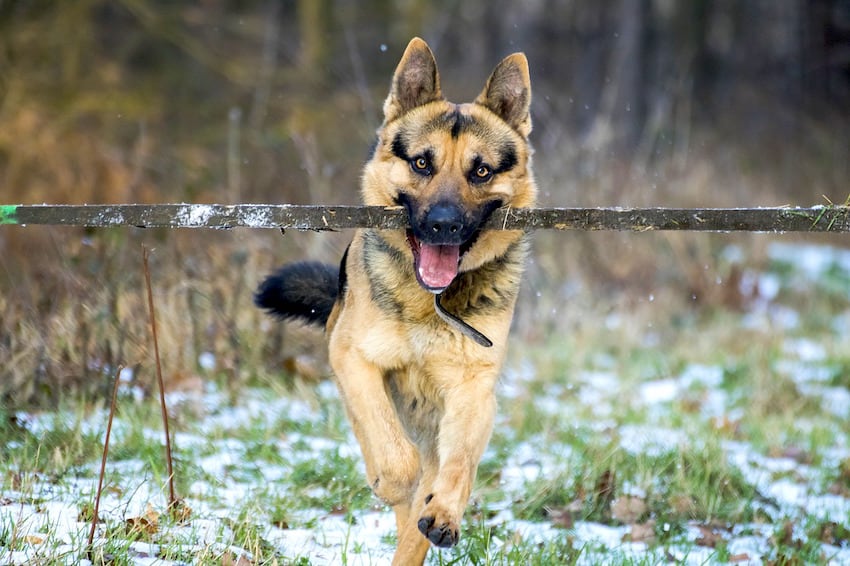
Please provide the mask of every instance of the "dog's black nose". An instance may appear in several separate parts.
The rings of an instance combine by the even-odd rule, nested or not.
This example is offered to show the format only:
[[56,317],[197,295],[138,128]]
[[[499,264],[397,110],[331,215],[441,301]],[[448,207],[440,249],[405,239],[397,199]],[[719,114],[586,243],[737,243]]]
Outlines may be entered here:
[[464,239],[464,216],[463,211],[458,205],[451,203],[437,203],[427,212],[422,224],[422,237],[426,242],[434,244],[461,244]]

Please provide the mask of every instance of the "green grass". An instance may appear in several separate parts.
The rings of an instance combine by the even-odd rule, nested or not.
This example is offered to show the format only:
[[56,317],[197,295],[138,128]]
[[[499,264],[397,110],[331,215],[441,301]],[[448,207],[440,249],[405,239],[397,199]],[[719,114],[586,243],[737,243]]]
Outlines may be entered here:
[[99,434],[83,430],[84,408],[66,408],[59,412],[41,416],[46,425],[42,432],[32,432],[27,429],[26,423],[18,421],[18,416],[3,412],[0,408],[0,418],[6,425],[0,429],[0,459],[13,469],[24,470],[23,474],[35,472],[58,477],[75,470],[92,460],[100,451],[102,446]]
[[[555,334],[510,354],[496,430],[482,462],[458,548],[431,553],[430,564],[656,564],[691,555],[712,563],[733,560],[735,537],[747,534],[763,538],[768,551],[761,559],[779,564],[827,564],[837,548],[850,544],[848,517],[817,516],[779,505],[763,488],[776,481],[804,487],[815,495],[850,496],[850,457],[845,453],[850,432],[843,417],[824,409],[829,394],[818,387],[848,387],[846,341],[835,328],[835,315],[849,309],[831,289],[807,289],[793,284],[798,275],[779,267],[775,274],[785,283],[778,300],[785,306],[814,314],[790,329],[744,324],[744,313],[723,309],[706,309],[678,315],[667,310],[629,313],[612,329],[583,323],[602,314],[578,313],[580,332]],[[164,505],[166,476],[160,411],[153,395],[141,400],[120,396],[105,483],[106,510],[97,555],[113,564],[132,564],[131,539],[157,544],[159,558],[210,565],[238,559],[234,549],[243,549],[255,564],[311,564],[311,557],[277,542],[274,536],[303,528],[330,542],[344,563],[376,551],[356,535],[366,513],[384,509],[366,487],[344,412],[331,388],[263,375],[231,384],[226,374],[205,375],[218,389],[213,406],[187,402],[171,408],[176,488],[194,508],[187,522],[170,517]],[[56,412],[25,415],[0,409],[0,493],[9,500],[0,506],[44,510],[57,501],[71,502],[81,522],[90,520],[105,420],[103,405],[69,397]],[[42,552],[78,554],[85,544],[82,536],[69,542],[55,537],[57,525],[48,519],[39,531]],[[31,549],[14,513],[0,514],[0,549]],[[609,529],[610,542],[587,541],[578,534],[583,524]],[[545,542],[521,536],[516,520],[550,529]],[[148,512],[129,501],[148,500],[157,526],[148,530],[129,527]],[[671,396],[657,401],[646,397],[646,390],[671,382],[682,384]],[[745,473],[730,457],[730,444],[746,450],[752,471]],[[693,542],[697,527],[714,532],[709,542]],[[850,292],[843,274],[830,274],[829,283]],[[323,533],[328,518],[336,519],[343,533]],[[645,546],[629,544],[634,529],[640,529]],[[816,355],[805,354],[806,343],[816,346]],[[382,544],[396,544],[391,533]]]

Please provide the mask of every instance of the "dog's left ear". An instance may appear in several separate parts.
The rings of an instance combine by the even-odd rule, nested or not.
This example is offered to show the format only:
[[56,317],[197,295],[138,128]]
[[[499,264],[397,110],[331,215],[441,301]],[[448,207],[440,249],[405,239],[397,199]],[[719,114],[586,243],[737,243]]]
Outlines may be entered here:
[[442,98],[436,62],[432,52],[425,41],[417,37],[410,41],[397,67],[392,80],[391,90],[383,106],[385,120],[385,124],[394,120],[414,108]]
[[495,69],[489,78],[483,90],[475,100],[476,103],[484,106],[500,117],[524,137],[528,137],[532,128],[530,116],[531,87],[528,62],[526,56],[521,53],[515,53],[505,58]]

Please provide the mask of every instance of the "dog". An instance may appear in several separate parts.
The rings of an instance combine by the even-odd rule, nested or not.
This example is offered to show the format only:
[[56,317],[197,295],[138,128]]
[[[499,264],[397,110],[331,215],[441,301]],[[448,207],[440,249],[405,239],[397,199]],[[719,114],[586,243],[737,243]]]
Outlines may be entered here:
[[530,77],[527,59],[521,52],[510,55],[498,64],[473,103],[455,104],[444,99],[434,54],[423,40],[415,37],[408,45],[393,75],[374,149],[362,172],[361,188],[363,204],[404,207],[411,227],[399,230],[357,229],[338,267],[314,262],[288,264],[262,282],[255,295],[256,305],[281,318],[325,325],[329,358],[339,392],[364,459],[368,482],[375,495],[393,508],[399,535],[393,565],[422,564],[431,545],[449,548],[458,542],[461,522],[481,458],[491,436],[496,408],[494,389],[502,366],[528,245],[526,234],[519,230],[486,230],[482,227],[497,208],[534,207],[537,192],[531,165]]

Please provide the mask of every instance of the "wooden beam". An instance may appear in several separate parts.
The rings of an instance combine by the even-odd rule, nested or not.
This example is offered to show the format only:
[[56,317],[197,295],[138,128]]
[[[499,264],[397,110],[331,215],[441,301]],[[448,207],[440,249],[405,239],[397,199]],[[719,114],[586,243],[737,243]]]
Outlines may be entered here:
[[[234,205],[202,204],[118,204],[114,205],[0,205],[0,225],[55,225],[101,227],[117,226],[228,229],[240,227],[322,231],[358,228],[397,229],[408,226],[405,212],[401,207],[242,204]],[[827,205],[801,208],[783,207],[751,208],[562,208],[498,209],[486,223],[486,229],[544,230],[639,231],[662,230],[732,232],[850,232],[850,206]]]

